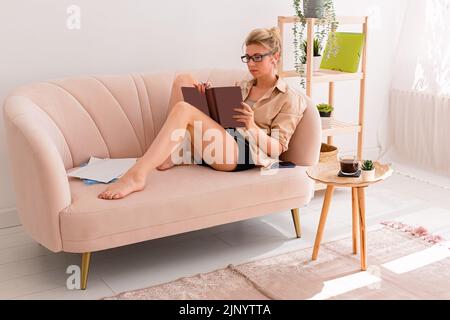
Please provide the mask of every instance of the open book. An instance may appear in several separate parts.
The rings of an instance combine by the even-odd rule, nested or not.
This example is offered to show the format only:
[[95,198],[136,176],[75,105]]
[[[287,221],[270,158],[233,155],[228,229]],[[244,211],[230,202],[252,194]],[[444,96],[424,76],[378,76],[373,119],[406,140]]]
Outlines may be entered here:
[[196,87],[181,87],[182,90],[184,101],[187,102],[196,107],[221,125],[225,128],[232,127],[245,127],[244,123],[236,121],[232,116],[235,115],[241,115],[243,114],[232,109],[237,108],[242,108],[241,102],[243,101],[242,98],[241,88],[238,86],[229,86],[225,87],[213,87],[205,89],[205,94],[200,93]]

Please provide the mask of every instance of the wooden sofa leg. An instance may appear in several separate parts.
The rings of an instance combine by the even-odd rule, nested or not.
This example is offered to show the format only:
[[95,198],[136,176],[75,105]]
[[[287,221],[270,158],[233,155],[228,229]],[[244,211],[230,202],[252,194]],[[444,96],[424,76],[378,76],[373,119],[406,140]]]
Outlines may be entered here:
[[86,289],[87,285],[88,276],[91,253],[92,252],[85,252],[87,253],[82,253],[81,272],[81,289],[84,290]]
[[295,209],[291,209],[292,216],[296,233],[297,238],[300,238],[301,236],[301,227],[299,213],[299,209],[297,208],[293,208]]

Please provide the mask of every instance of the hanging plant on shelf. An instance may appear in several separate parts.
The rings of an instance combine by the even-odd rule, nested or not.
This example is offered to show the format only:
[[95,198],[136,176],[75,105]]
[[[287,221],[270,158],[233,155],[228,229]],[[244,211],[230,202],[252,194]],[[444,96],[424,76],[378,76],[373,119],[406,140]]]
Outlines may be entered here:
[[[307,22],[306,18],[316,18],[318,23],[315,27],[314,36],[317,40],[323,49],[325,38],[327,41],[327,45],[332,49],[328,51],[328,54],[336,55],[337,49],[335,33],[338,27],[338,23],[336,18],[333,0],[294,0],[293,2],[296,16],[299,18],[299,22],[294,23],[293,29],[294,59],[294,65],[296,72],[304,75],[306,72],[304,64],[303,64],[306,60],[306,50],[302,49],[305,39],[305,31]],[[300,81],[301,86],[305,89],[305,78],[301,76]]]

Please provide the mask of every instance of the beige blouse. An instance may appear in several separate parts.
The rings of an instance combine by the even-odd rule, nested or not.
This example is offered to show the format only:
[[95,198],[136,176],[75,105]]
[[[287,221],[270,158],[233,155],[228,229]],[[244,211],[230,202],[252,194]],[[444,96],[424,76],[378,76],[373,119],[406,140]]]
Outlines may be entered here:
[[[306,109],[307,103],[303,96],[290,88],[284,80],[277,75],[277,81],[274,87],[270,89],[257,101],[254,104],[248,103],[254,111],[254,116],[255,124],[273,138],[278,139],[282,148],[281,152],[287,151],[290,140],[295,130],[303,115],[304,110]],[[252,143],[252,139],[245,127],[240,127],[236,129],[249,141],[252,159],[256,165],[262,166],[262,169],[268,169],[275,163],[281,161],[276,157],[271,157],[266,154],[254,143]],[[255,83],[256,79],[238,81],[234,84],[241,87],[243,100],[247,100],[251,89]]]

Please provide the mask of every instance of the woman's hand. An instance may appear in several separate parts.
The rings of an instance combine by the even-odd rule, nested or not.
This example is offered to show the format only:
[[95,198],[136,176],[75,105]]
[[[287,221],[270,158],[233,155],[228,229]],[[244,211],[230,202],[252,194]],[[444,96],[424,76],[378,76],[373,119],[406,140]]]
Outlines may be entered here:
[[254,121],[254,112],[250,106],[244,102],[241,102],[242,108],[234,108],[234,110],[239,112],[243,114],[236,115],[232,115],[236,120],[245,124],[246,129],[252,129],[256,128],[256,125]]
[[199,92],[203,94],[205,94],[205,90],[211,86],[211,83],[209,82],[201,82],[199,83],[194,83],[194,87],[196,87]]

